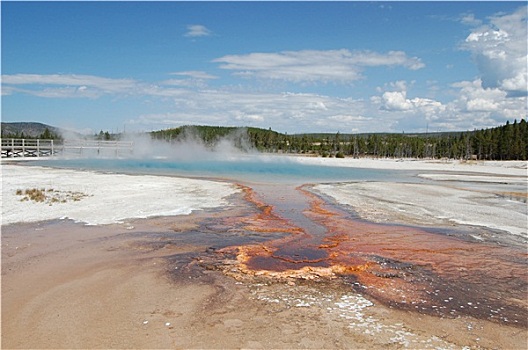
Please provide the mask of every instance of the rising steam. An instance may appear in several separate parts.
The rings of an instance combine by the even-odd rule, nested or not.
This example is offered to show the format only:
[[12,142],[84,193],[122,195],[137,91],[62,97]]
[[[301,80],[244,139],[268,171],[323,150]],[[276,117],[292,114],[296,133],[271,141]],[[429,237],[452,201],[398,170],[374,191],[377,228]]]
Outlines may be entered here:
[[66,146],[64,154],[65,157],[98,158],[113,158],[150,159],[164,159],[178,161],[230,160],[239,159],[245,155],[258,153],[250,143],[246,129],[237,129],[225,136],[206,143],[200,136],[197,130],[192,127],[184,127],[183,132],[173,139],[155,139],[149,133],[124,134],[119,141],[98,141],[88,140],[72,133],[62,135]]

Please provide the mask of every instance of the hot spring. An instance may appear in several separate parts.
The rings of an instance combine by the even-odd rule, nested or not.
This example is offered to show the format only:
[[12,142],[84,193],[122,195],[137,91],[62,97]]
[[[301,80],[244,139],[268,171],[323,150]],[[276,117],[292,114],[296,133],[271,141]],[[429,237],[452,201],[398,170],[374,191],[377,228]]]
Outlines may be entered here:
[[[217,179],[237,183],[243,191],[239,199],[245,211],[220,219],[213,215],[206,218],[196,231],[167,233],[167,239],[171,240],[175,237],[192,237],[194,244],[208,244],[213,236],[216,242],[200,258],[201,264],[211,269],[218,269],[238,279],[267,276],[272,279],[331,280],[338,278],[343,287],[365,294],[382,303],[409,311],[447,317],[467,316],[526,328],[527,310],[519,305],[526,289],[526,262],[525,249],[498,243],[498,236],[492,241],[480,241],[470,238],[473,231],[486,229],[468,226],[429,228],[400,224],[374,223],[359,219],[352,209],[314,191],[311,185],[318,183],[375,181],[386,182],[430,182],[415,176],[416,172],[406,171],[367,169],[352,167],[319,165],[294,157],[253,154],[232,154],[217,152],[188,153],[187,157],[147,156],[132,158],[58,158],[33,161],[37,165],[114,173],[159,175]],[[387,205],[380,197],[379,206]]]
[[301,162],[292,157],[253,155],[240,155],[233,157],[203,157],[199,155],[194,159],[146,158],[123,158],[119,159],[105,158],[90,158],[54,159],[38,160],[31,163],[44,166],[132,174],[140,174],[193,177],[200,178],[216,178],[242,182],[275,183],[316,183],[325,182],[401,180],[406,177],[403,171],[383,170],[309,164]]

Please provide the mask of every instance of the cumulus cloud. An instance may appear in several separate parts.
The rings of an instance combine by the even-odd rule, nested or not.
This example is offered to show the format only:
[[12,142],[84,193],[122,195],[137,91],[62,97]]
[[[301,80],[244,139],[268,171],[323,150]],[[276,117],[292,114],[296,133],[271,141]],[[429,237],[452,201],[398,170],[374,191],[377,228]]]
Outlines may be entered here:
[[479,70],[484,88],[498,88],[505,91],[510,96],[526,95],[528,91],[528,76],[527,72],[528,58],[528,48],[527,39],[528,35],[527,24],[527,7],[522,7],[513,13],[509,14],[501,14],[490,18],[489,23],[475,28],[467,37],[462,47],[471,52]]
[[[409,98],[407,97],[409,85],[413,85],[414,82],[408,83],[404,81],[396,81],[396,82],[385,84],[385,88],[378,88],[381,94],[380,96],[373,96],[370,100],[373,109],[377,109],[379,113],[383,113],[383,118],[388,118],[392,119],[392,127],[399,127],[403,129],[414,123],[414,128],[418,129],[425,126],[430,123],[432,124],[449,114],[448,107],[444,104],[433,99],[420,97]],[[385,89],[391,89],[387,91],[382,91]]]
[[[452,86],[460,89],[457,98],[452,102],[456,105],[458,110],[465,112],[495,112],[500,111],[501,107],[506,108],[508,104],[506,102],[507,93],[499,88],[487,88],[483,87],[482,81],[479,79],[471,82],[469,81],[465,81],[452,84]],[[517,108],[516,108],[519,112],[523,112]]]
[[483,112],[489,115],[493,114],[498,117],[502,117],[501,122],[505,121],[511,118],[521,118],[526,117],[526,108],[527,98],[522,96],[516,97],[508,97],[506,92],[498,88],[489,88],[483,87],[482,80],[478,79],[474,81],[464,81],[453,84],[452,86],[460,89],[457,97],[452,103],[460,112]]
[[430,130],[470,130],[496,126],[510,120],[526,118],[528,98],[526,96],[508,97],[507,92],[498,88],[484,87],[480,78],[473,81],[463,81],[451,84],[452,91],[456,96],[453,100],[446,102],[441,102],[433,99],[420,97],[408,98],[408,84],[402,81],[386,84],[385,88],[390,90],[384,91],[380,88],[380,95],[371,97],[370,101],[373,107],[377,109],[383,119],[392,121],[391,128],[414,129],[424,128],[427,124]]
[[391,51],[387,53],[380,53],[369,51],[351,51],[343,49],[341,50],[329,50],[325,51],[317,50],[287,51],[275,53],[252,53],[245,55],[229,55],[218,58],[212,61],[220,64],[220,68],[235,71],[235,74],[242,76],[296,82],[335,82],[344,83],[354,81],[362,78],[362,72],[366,67],[385,66],[401,66],[415,71],[425,66],[418,57],[408,57],[403,51]]
[[[370,100],[379,106],[379,108],[386,111],[390,111],[419,113],[425,115],[428,119],[432,119],[445,110],[445,106],[440,102],[427,98],[416,97],[411,99],[407,98],[407,91],[410,86],[414,85],[415,81],[408,82],[400,80],[401,81],[392,82],[385,84],[384,88],[378,87],[378,91],[382,92],[382,96],[375,96]],[[391,89],[385,92],[384,89]]]
[[188,25],[187,27],[187,31],[184,35],[184,36],[189,37],[201,37],[208,36],[212,35],[212,33],[209,29],[202,25],[194,24],[192,25]]
[[479,71],[479,77],[471,81],[462,81],[450,84],[452,99],[444,102],[418,96],[413,98],[409,97],[409,85],[404,80],[390,83],[378,88],[379,95],[371,97],[370,101],[382,118],[393,121],[392,127],[405,126],[412,128],[428,124],[430,129],[445,130],[472,130],[476,128],[493,127],[515,119],[526,118],[528,114],[527,73],[528,59],[527,50],[527,7],[523,7],[510,14],[501,13],[488,19],[488,23],[484,24],[472,15],[467,15],[461,19],[463,23],[475,26],[464,42],[463,48],[471,53]]
[[394,110],[401,111],[410,110],[413,106],[410,100],[406,99],[406,91],[388,91],[383,93],[382,98],[383,104],[383,108],[387,110]]
[[464,81],[452,84],[453,87],[458,89],[457,94],[457,98],[447,104],[449,115],[444,117],[444,121],[451,120],[451,123],[458,126],[458,130],[470,130],[496,126],[515,119],[526,118],[528,98],[525,96],[508,96],[506,91],[496,88],[484,87],[481,79],[477,79],[473,81]]

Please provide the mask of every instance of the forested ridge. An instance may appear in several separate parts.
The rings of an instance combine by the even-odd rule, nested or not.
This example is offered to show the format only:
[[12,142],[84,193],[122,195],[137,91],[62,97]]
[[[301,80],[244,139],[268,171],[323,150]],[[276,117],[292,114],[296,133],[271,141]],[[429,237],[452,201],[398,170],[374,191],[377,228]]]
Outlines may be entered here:
[[[151,138],[174,143],[184,140],[199,141],[212,148],[222,140],[227,140],[238,148],[245,150],[255,149],[261,152],[301,154],[328,157],[355,157],[457,159],[498,160],[528,160],[528,125],[524,119],[493,128],[462,132],[412,133],[367,133],[361,134],[321,133],[287,134],[276,132],[271,129],[211,126],[186,126],[150,132]],[[61,129],[39,123],[2,123],[2,138],[30,138],[55,139],[61,142]],[[128,136],[101,131],[90,138],[99,140],[118,140]]]
[[15,122],[11,123],[1,122],[1,137],[4,138],[27,139],[48,139],[61,140],[61,130],[57,128],[45,124],[34,122]]
[[408,134],[385,133],[357,134],[299,134],[291,135],[279,133],[270,129],[209,126],[187,126],[151,132],[152,138],[175,142],[188,138],[197,138],[209,146],[213,146],[222,139],[228,138],[239,148],[251,147],[262,152],[277,153],[288,153],[314,155],[326,157],[343,157],[347,156],[360,157],[400,158],[465,159],[492,160],[527,160],[528,154],[528,129],[526,120],[522,119],[519,123],[516,119],[512,124],[508,121],[505,125],[493,128],[463,132]]

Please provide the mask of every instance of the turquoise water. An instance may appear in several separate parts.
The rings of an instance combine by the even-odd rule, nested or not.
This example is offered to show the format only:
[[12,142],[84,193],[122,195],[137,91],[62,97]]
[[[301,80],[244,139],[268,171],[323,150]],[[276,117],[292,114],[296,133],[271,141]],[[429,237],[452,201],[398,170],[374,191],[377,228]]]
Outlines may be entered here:
[[332,166],[327,166],[304,164],[285,157],[261,156],[255,155],[231,159],[179,160],[157,159],[58,159],[41,160],[33,162],[35,164],[54,167],[93,170],[98,171],[134,174],[170,175],[209,178],[223,178],[233,180],[244,181],[301,183],[312,182],[365,181],[378,181],[389,180],[393,181],[402,174],[394,171]]

